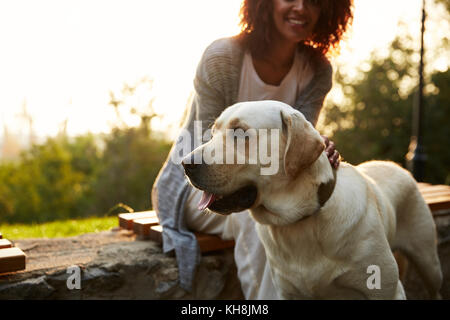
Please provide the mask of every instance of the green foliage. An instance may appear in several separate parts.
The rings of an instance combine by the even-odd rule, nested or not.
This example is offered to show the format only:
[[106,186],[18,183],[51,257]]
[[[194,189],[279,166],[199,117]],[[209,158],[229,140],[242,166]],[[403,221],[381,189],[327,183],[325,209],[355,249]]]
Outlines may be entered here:
[[150,191],[154,181],[169,151],[170,144],[158,141],[152,138],[147,126],[141,126],[136,128],[114,129],[110,135],[106,137],[105,141],[106,147],[103,156],[103,164],[98,176],[97,182],[95,186],[96,211],[105,212],[121,201],[131,207],[136,211],[147,210],[151,207]]
[[426,107],[425,130],[424,140],[425,150],[427,154],[426,175],[427,181],[435,183],[441,183],[450,184],[450,151],[448,147],[450,134],[450,93],[448,89],[450,88],[450,68],[448,71],[435,73],[432,77],[432,82],[436,87],[438,93],[429,96],[426,100]]
[[99,165],[100,157],[92,135],[75,138],[73,142],[64,136],[59,136],[55,138],[48,138],[44,144],[34,146],[29,150],[21,154],[19,161],[11,163],[1,164],[0,169],[0,180],[2,184],[0,203],[0,215],[1,221],[34,221],[38,222],[71,217],[79,216],[87,206],[87,202],[91,199],[91,185],[94,174]]
[[[363,77],[353,82],[345,82],[345,76],[338,71],[336,75],[336,80],[342,87],[344,93],[349,100],[349,104],[342,106],[332,105],[327,111],[327,115],[324,125],[336,128],[332,138],[339,147],[339,151],[346,161],[354,164],[373,159],[388,159],[402,163],[408,146],[411,129],[411,109],[412,101],[410,97],[401,97],[399,93],[402,80],[409,76],[407,65],[402,60],[397,65],[392,58],[392,54],[398,49],[394,49],[387,59],[371,61],[370,69],[365,72],[361,70]],[[395,42],[393,48],[399,46]]]
[[[135,127],[127,126],[124,121],[119,121],[120,126],[115,127],[110,134],[98,136],[88,134],[72,138],[62,135],[48,139],[42,144],[33,146],[28,150],[22,153],[18,161],[0,163],[0,222],[18,222],[35,223],[79,217],[102,216],[112,213],[117,204],[124,203],[135,210],[147,210],[151,208],[150,191],[154,181],[170,149],[170,142],[154,138],[151,128],[151,119],[155,116],[150,102],[145,112],[138,112],[133,109],[133,113],[139,117],[141,123]],[[116,109],[116,113],[120,116],[119,107],[124,100],[111,99],[111,104]],[[125,97],[135,93],[127,86]]]
[[[339,105],[333,104],[326,106],[326,116],[322,124],[325,127],[333,128],[333,133],[330,137],[336,144],[338,149],[345,161],[355,164],[374,159],[391,160],[405,166],[405,156],[408,151],[412,129],[412,111],[417,89],[417,73],[417,64],[412,61],[412,51],[406,47],[399,38],[393,42],[389,56],[383,59],[372,58],[370,65],[365,71],[360,70],[362,77],[356,80],[350,80],[338,71],[336,75],[336,85],[340,85],[347,99]],[[424,147],[428,157],[425,181],[433,183],[450,183],[450,150],[442,146],[448,145],[449,129],[448,122],[450,118],[450,98],[447,90],[450,79],[450,70],[442,73],[435,73],[431,78],[431,83],[437,88],[429,93],[425,99]]]
[[11,240],[15,239],[40,238],[68,237],[92,232],[96,232],[110,230],[118,225],[117,217],[105,217],[99,218],[93,217],[89,218],[72,220],[62,220],[44,223],[18,224],[0,224],[0,229],[4,237]]
[[[151,123],[153,118],[157,117],[152,106],[154,97],[148,95],[152,88],[153,82],[149,78],[144,78],[132,85],[124,85],[119,95],[110,92],[110,104],[114,109],[118,119],[118,126],[113,129],[111,133],[104,138],[105,147],[101,169],[99,172],[95,186],[95,206],[93,211],[114,214],[113,208],[119,203],[124,203],[136,211],[147,210],[152,207],[150,192],[155,179],[170,149],[171,144],[167,141],[161,141],[152,136]],[[124,110],[138,118],[140,122],[138,127],[128,126],[123,119]],[[140,105],[137,100],[141,101]]]

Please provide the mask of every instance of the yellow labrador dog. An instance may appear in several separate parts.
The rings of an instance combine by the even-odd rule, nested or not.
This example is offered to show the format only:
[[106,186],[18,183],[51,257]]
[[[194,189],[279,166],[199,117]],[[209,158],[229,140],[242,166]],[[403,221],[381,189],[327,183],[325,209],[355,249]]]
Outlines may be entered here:
[[[266,252],[274,283],[281,298],[288,299],[406,299],[399,277],[398,267],[391,250],[397,249],[403,252],[418,269],[431,296],[438,299],[442,276],[437,250],[435,225],[428,207],[418,190],[416,182],[408,172],[392,162],[372,161],[355,166],[343,162],[336,171],[332,168],[324,151],[324,142],[320,135],[302,114],[284,103],[273,101],[256,101],[236,104],[226,109],[214,123],[211,140],[197,148],[183,159],[185,173],[195,187],[204,191],[199,207],[223,214],[249,209]],[[279,169],[274,174],[263,174],[261,169],[269,167],[259,157],[251,163],[249,156],[255,145],[254,134],[260,140],[267,141],[265,149],[271,150],[271,163],[279,162]],[[204,155],[215,155],[235,162],[211,163],[192,161],[200,153]],[[269,129],[280,133],[265,140],[260,135]],[[245,147],[241,153],[237,150],[239,139]],[[235,161],[245,151],[245,161]],[[238,133],[229,138],[230,129]]]

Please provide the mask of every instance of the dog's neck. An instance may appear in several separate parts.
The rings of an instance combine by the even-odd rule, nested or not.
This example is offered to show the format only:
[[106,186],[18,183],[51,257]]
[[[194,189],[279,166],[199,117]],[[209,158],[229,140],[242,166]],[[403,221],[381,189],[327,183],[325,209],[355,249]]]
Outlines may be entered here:
[[[286,184],[285,188],[278,190],[285,196],[278,198],[275,196],[271,197],[269,201],[261,204],[259,208],[255,208],[252,210],[264,211],[268,211],[276,215],[284,216],[288,215],[292,217],[299,217],[294,222],[307,218],[319,212],[326,204],[333,194],[336,185],[337,177],[337,170],[330,165],[328,158],[324,152],[315,163],[305,170],[294,180]],[[286,199],[286,194],[291,195]],[[301,192],[295,192],[295,190],[301,190]],[[276,193],[275,189],[273,192]]]
[[305,170],[309,170],[308,174],[313,177],[317,179],[299,179],[297,186],[299,188],[305,187],[305,180],[308,181],[309,180],[312,188],[318,185],[317,190],[317,205],[315,210],[306,216],[311,216],[317,213],[324,207],[327,202],[331,197],[334,191],[336,185],[337,177],[337,170],[330,163],[328,158],[325,153],[323,153],[312,166]]
[[322,208],[331,196],[334,190],[336,185],[337,175],[337,169],[336,169],[332,167],[333,178],[329,180],[326,182],[322,182],[319,186],[318,193],[318,197],[320,208]]

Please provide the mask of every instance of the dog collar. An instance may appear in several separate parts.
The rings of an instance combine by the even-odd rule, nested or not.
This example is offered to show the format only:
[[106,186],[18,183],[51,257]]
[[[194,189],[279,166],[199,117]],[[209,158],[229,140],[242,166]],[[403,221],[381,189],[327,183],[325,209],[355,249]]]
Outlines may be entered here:
[[335,188],[337,176],[337,172],[336,174],[337,169],[332,168],[333,175],[333,179],[332,179],[325,183],[321,183],[318,190],[318,197],[320,208],[322,208],[329,199],[331,196]]

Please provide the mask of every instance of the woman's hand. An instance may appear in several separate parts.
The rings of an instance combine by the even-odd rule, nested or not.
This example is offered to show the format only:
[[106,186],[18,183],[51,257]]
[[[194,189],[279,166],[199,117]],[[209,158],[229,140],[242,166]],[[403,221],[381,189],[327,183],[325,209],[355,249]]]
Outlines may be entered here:
[[334,142],[330,141],[328,138],[328,137],[322,135],[322,137],[324,140],[326,147],[325,152],[327,153],[331,166],[336,169],[339,167],[340,159],[340,155],[338,151],[336,150]]

